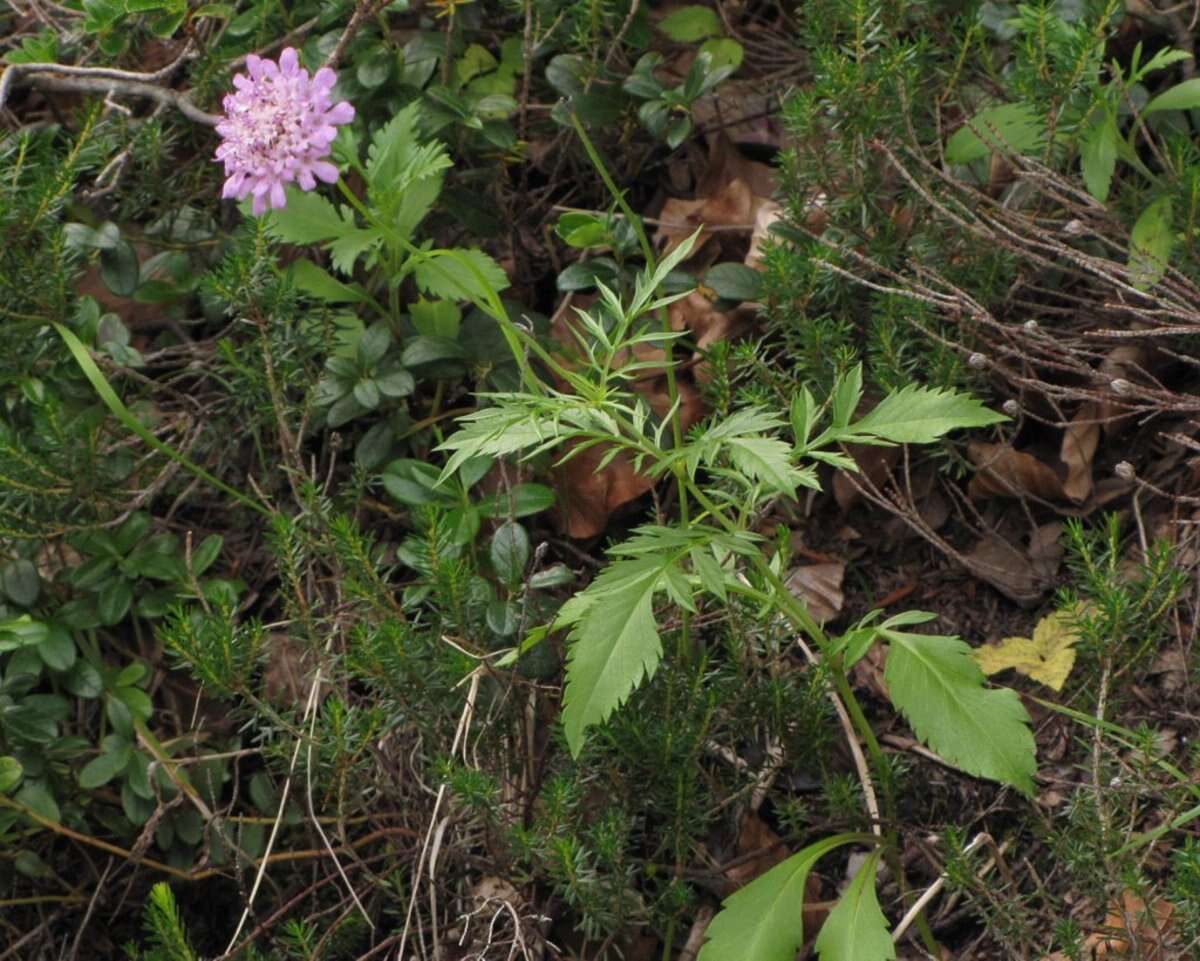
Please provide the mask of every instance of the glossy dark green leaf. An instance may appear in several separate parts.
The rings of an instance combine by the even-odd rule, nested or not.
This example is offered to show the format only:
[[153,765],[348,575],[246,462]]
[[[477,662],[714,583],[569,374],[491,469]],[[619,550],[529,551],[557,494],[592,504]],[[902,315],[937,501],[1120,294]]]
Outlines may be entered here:
[[741,263],[729,262],[715,265],[704,274],[703,284],[715,291],[720,298],[736,301],[754,301],[759,298],[761,287],[761,276],[759,272]]
[[492,537],[489,553],[493,568],[499,578],[510,586],[519,584],[522,579],[531,554],[530,539],[523,526],[511,520],[497,528]]
[[481,499],[476,506],[483,516],[489,518],[519,518],[539,513],[553,506],[555,499],[555,494],[552,488],[536,483],[514,485],[508,492],[500,492]]
[[59,823],[61,819],[60,809],[56,800],[45,784],[39,781],[27,781],[16,794],[15,799],[20,803],[42,817],[54,823]]
[[193,575],[199,576],[209,569],[218,557],[223,545],[223,537],[218,534],[213,534],[206,537],[192,552],[191,566]]
[[405,344],[402,357],[405,367],[414,367],[437,362],[462,360],[465,355],[463,348],[457,341],[441,337],[416,336]]
[[36,651],[46,665],[54,671],[67,671],[75,664],[77,652],[75,641],[67,629],[58,624],[50,624],[46,639],[36,646]]
[[140,278],[140,269],[136,251],[127,241],[123,240],[113,247],[102,251],[100,257],[100,276],[106,287],[114,294],[121,297],[130,297],[137,289]]
[[4,565],[0,572],[0,586],[11,600],[22,607],[31,607],[37,600],[40,590],[40,579],[36,568],[32,562],[23,558],[19,558]]

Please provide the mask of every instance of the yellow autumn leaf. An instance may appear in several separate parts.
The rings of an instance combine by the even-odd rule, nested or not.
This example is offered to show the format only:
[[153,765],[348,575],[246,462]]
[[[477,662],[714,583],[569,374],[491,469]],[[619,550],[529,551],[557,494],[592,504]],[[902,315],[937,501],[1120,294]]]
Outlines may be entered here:
[[1071,671],[1076,657],[1075,644],[1080,637],[1074,626],[1079,614],[1074,609],[1050,613],[1038,623],[1032,637],[1009,637],[997,644],[984,645],[975,650],[975,659],[984,673],[989,675],[1011,668],[1059,692]]

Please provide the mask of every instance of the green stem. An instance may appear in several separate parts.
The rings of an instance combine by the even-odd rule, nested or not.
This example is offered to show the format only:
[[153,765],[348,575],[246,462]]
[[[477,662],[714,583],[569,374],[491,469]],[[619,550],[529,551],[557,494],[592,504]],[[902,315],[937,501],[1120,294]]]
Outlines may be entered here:
[[[635,213],[614,181],[604,161],[577,115],[572,111],[569,117],[584,149],[612,197],[634,230],[644,257],[648,275],[653,275],[656,264],[656,257],[641,217]],[[671,409],[672,446],[677,450],[683,446],[682,416],[674,365],[672,340],[668,338],[663,342],[664,364],[668,397]],[[690,512],[686,479],[682,465],[675,465],[672,469],[678,494],[680,519],[684,526],[688,525]],[[677,652],[685,660],[690,654],[690,615],[684,610]],[[671,334],[669,314],[664,307],[657,311],[664,334]]]

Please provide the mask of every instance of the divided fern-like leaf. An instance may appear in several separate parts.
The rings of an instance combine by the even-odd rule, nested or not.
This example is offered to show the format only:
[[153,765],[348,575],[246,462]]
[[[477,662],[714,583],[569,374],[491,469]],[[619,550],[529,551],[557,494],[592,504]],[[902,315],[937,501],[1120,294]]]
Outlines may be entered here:
[[985,688],[984,675],[971,655],[971,648],[957,637],[917,635],[882,628],[879,633],[890,642],[884,676],[894,705],[905,715],[918,737],[949,762],[970,774],[1009,784],[1028,796],[1034,794],[1033,775],[1036,770],[1036,751],[1028,714],[1013,690]]

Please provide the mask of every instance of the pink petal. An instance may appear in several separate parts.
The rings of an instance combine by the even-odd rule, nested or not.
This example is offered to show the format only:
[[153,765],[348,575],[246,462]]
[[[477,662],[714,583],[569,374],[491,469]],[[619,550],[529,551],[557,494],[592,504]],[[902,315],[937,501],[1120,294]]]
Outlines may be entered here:
[[275,181],[271,186],[270,197],[272,208],[281,209],[286,206],[286,195],[283,186],[279,181]]
[[311,171],[307,169],[301,169],[298,174],[298,183],[302,190],[306,191],[310,191],[315,188],[316,182]]
[[222,194],[223,198],[240,198],[245,196],[244,184],[247,176],[242,172],[236,172],[225,182]]
[[336,166],[326,161],[318,160],[311,164],[311,170],[318,178],[327,183],[334,183],[338,180],[339,172]]
[[289,47],[282,51],[279,60],[279,67],[285,75],[290,75],[295,73],[298,66],[298,58],[296,49]]
[[252,213],[257,216],[263,214],[267,209],[267,203],[265,197],[257,195],[253,197],[252,208]]
[[246,66],[249,74],[252,80],[259,80],[264,74],[264,60],[255,54],[249,54],[246,59]]
[[332,88],[336,82],[336,75],[335,71],[328,67],[322,67],[317,71],[312,80],[312,85],[315,89],[326,91]]
[[233,84],[239,90],[244,91],[252,88],[253,84],[244,74],[235,74],[232,80]]
[[355,115],[355,109],[348,101],[341,101],[328,111],[325,118],[326,123],[335,124],[344,124],[353,120]]

